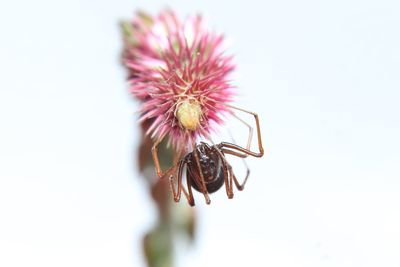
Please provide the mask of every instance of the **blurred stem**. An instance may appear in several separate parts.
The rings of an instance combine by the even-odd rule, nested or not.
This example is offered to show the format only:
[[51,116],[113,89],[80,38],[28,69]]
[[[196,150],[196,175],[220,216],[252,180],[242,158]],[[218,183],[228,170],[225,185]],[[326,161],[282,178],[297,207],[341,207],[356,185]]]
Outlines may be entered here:
[[[172,201],[172,197],[169,188],[169,183],[168,179],[159,179],[156,174],[154,164],[151,155],[151,148],[153,144],[152,140],[144,134],[146,128],[146,124],[142,124],[142,137],[141,144],[139,148],[139,169],[143,175],[147,182],[151,196],[157,208],[157,221],[155,225],[143,238],[143,250],[147,261],[148,267],[174,267],[174,261],[173,257],[175,244],[179,237],[185,236],[189,237],[190,242],[194,240],[195,219],[195,210],[187,205],[187,203],[176,203]],[[172,165],[173,154],[173,150],[167,147],[166,142],[162,142],[159,146],[159,153],[160,163],[163,169],[165,169]]]

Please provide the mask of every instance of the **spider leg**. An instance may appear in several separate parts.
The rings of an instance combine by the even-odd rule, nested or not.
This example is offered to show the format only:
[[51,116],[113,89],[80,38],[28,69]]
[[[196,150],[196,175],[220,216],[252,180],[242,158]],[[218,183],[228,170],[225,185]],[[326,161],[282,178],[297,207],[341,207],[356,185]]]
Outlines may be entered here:
[[[184,160],[180,160],[179,163],[177,179],[178,186],[177,184],[177,191],[175,188],[175,180],[176,172],[175,173],[174,175],[169,177],[171,192],[172,190],[174,200],[175,202],[179,202],[180,200],[182,188],[182,171],[184,166],[186,162]],[[177,165],[174,165],[176,171]]]
[[[163,177],[169,176],[170,183],[170,187],[173,194],[174,202],[180,202],[181,192],[183,191],[190,205],[194,207],[194,200],[191,188],[189,182],[188,183],[189,194],[182,185],[182,174],[184,166],[187,162],[186,158],[177,162],[177,159],[181,156],[178,152],[174,156],[174,165],[172,166],[164,172],[161,169],[158,157],[158,146],[162,140],[158,139],[154,144],[152,148],[152,154],[157,174],[161,178],[165,178]],[[174,178],[176,175],[177,167],[178,169],[178,187],[175,191],[175,185]],[[171,176],[174,171],[176,173]]]
[[224,169],[226,169],[227,176],[225,178],[225,183],[228,184],[227,189],[227,195],[229,199],[233,198],[234,195],[233,190],[233,175],[232,168],[229,163],[225,160],[224,161],[223,166],[224,164]]
[[246,183],[250,174],[250,170],[247,165],[246,163],[246,169],[247,167],[246,174],[246,175],[242,183],[240,184],[236,177],[236,176],[233,171],[231,167],[231,170],[230,168],[231,174],[233,177],[233,179],[237,189],[240,191],[242,191],[243,190]]
[[236,151],[224,148],[220,148],[220,149],[223,153],[232,155],[245,159],[243,158],[247,158],[248,155],[246,154],[240,153]]
[[192,190],[192,186],[191,185],[188,177],[186,176],[188,192],[183,188],[182,188],[185,194],[190,206],[195,206],[195,203]]
[[165,178],[163,177],[170,176],[175,170],[177,165],[176,163],[165,171],[165,172],[161,170],[161,169],[158,156],[158,150],[157,148],[160,143],[161,143],[162,139],[158,139],[153,145],[151,150],[153,159],[158,177],[161,178]]
[[258,115],[256,113],[239,108],[233,106],[227,105],[228,107],[241,111],[245,112],[249,114],[253,115],[256,123],[257,133],[258,144],[259,152],[254,152],[249,149],[245,148],[242,147],[232,143],[224,142],[220,143],[217,147],[221,149],[224,148],[228,148],[234,150],[256,157],[262,157],[264,154],[264,150],[262,145],[261,134]]
[[[250,150],[253,134],[253,127],[249,124],[239,117],[234,113],[232,113],[232,117],[233,116],[238,120],[244,124],[249,128],[249,132],[246,148],[248,150]],[[233,141],[235,142],[234,139]],[[232,138],[233,140],[233,137]]]
[[[179,202],[181,197],[181,193],[183,192],[185,196],[188,201],[189,205],[193,206],[195,205],[192,191],[190,185],[189,181],[187,179],[187,184],[189,193],[187,192],[182,183],[183,177],[183,171],[184,167],[187,163],[187,159],[185,158],[179,161],[179,167],[177,164],[178,169],[174,176],[170,176],[170,187],[173,194],[173,197],[175,202]],[[174,178],[177,173],[177,180],[178,186],[177,184],[177,189],[175,189],[175,182]]]
[[217,146],[213,146],[213,147],[220,157],[222,161],[222,165],[224,170],[224,176],[226,191],[227,195],[229,199],[233,198],[234,194],[233,193],[233,179],[234,179],[233,175],[232,168],[225,158],[225,156]]
[[196,165],[199,171],[200,176],[200,180],[201,184],[202,192],[205,198],[206,204],[210,204],[211,202],[210,198],[209,197],[205,182],[204,176],[202,171],[200,163],[199,158],[198,152],[196,148],[196,146],[194,143],[193,153]]
[[250,174],[250,170],[245,160],[243,159],[248,156],[246,154],[242,154],[235,151],[233,151],[226,149],[222,149],[223,152],[227,154],[234,155],[242,158],[245,166],[246,168],[246,175],[244,180],[241,185],[235,175],[232,169],[231,170],[231,174],[233,177],[233,179],[238,190],[241,191],[244,189],[244,185],[245,185]]

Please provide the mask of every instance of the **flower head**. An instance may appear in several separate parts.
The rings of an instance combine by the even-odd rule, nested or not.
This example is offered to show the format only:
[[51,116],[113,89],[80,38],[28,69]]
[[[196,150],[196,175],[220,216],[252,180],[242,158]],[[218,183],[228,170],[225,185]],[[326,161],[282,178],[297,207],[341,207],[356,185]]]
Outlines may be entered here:
[[123,56],[123,63],[129,71],[129,83],[132,94],[141,101],[140,114],[140,122],[148,122],[147,134],[157,141],[167,136],[176,150],[183,150],[190,148],[198,137],[207,137],[215,130],[215,126],[223,123],[223,116],[227,111],[227,104],[231,101],[234,94],[228,80],[228,75],[234,68],[231,57],[224,55],[223,46],[223,36],[207,30],[201,16],[193,16],[181,21],[173,11],[167,10],[154,17],[142,12],[137,13],[133,21],[122,24],[125,34],[125,46]]

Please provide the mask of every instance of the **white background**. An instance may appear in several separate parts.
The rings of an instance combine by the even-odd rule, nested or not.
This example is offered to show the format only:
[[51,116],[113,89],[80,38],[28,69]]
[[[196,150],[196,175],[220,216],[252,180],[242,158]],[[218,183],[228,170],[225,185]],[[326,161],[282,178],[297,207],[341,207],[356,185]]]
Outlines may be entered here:
[[129,19],[138,7],[153,13],[168,5],[183,15],[199,12],[205,16],[211,28],[225,33],[229,41],[229,52],[235,54],[238,66],[234,80],[240,94],[237,105],[259,112],[267,155],[261,159],[249,159],[252,174],[245,190],[236,194],[234,200],[228,200],[222,191],[214,197],[212,205],[206,207],[201,196],[197,196],[199,218],[198,241],[193,250],[185,249],[179,255],[179,266],[254,266],[295,267],[400,266],[400,91],[400,6],[397,1],[310,1],[211,1],[93,1],[16,0],[0,2],[0,266],[144,266],[140,245],[141,235],[154,223],[154,209],[136,169],[135,152],[139,139],[135,113],[138,104],[130,98],[119,58],[122,44],[118,24],[120,19]]

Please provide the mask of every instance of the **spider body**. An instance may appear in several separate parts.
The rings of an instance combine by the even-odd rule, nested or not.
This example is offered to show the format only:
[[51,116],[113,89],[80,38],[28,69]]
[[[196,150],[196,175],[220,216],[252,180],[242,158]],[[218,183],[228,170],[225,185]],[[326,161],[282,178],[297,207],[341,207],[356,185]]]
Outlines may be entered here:
[[[223,160],[216,150],[214,146],[212,148],[207,144],[202,142],[196,146],[196,150],[186,155],[187,167],[186,174],[190,184],[195,190],[201,193],[202,178],[200,173],[202,173],[204,180],[205,185],[208,193],[213,193],[219,190],[223,186],[225,179],[224,178]],[[196,151],[199,157],[200,170],[196,163],[196,159],[195,155]]]
[[[171,190],[175,201],[179,202],[182,192],[186,197],[191,206],[195,205],[192,188],[204,195],[206,203],[210,204],[209,194],[217,192],[224,184],[228,198],[233,198],[233,183],[239,191],[243,190],[248,178],[250,171],[247,167],[246,175],[242,183],[239,182],[225,156],[230,155],[242,158],[246,158],[247,156],[262,157],[264,153],[261,137],[258,115],[252,112],[230,106],[232,108],[253,115],[255,119],[257,130],[259,152],[255,152],[250,150],[253,129],[250,125],[246,123],[239,118],[232,112],[233,115],[249,127],[249,132],[248,142],[246,147],[242,147],[232,143],[225,142],[215,145],[210,145],[204,142],[194,145],[192,151],[185,154],[181,153],[177,153],[177,159],[174,165],[164,172],[161,170],[158,157],[157,146],[163,140],[158,140],[153,144],[152,153],[157,173],[160,178],[169,177]],[[183,184],[184,176],[186,176],[186,190]],[[186,166],[186,175],[183,174]]]

